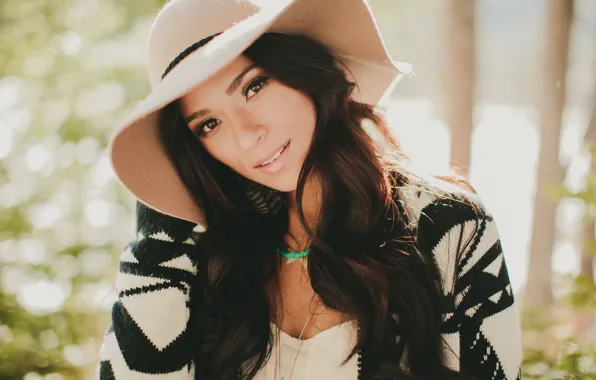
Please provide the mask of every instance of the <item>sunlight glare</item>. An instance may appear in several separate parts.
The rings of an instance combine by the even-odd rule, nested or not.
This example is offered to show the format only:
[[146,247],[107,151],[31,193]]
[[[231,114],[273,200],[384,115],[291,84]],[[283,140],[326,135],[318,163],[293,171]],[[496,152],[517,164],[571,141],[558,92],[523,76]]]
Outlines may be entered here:
[[0,112],[8,109],[13,106],[17,103],[21,96],[23,86],[23,82],[20,77],[14,76],[10,76],[4,78],[0,80]]
[[87,221],[91,226],[96,227],[100,227],[107,226],[111,220],[111,203],[104,200],[98,199],[93,200],[89,201],[85,208],[85,217]]
[[50,228],[55,226],[57,222],[61,220],[64,216],[64,210],[60,207],[54,204],[50,203],[40,204],[34,205],[29,208],[29,220],[35,229],[45,229]]
[[577,250],[571,242],[565,241],[561,241],[556,244],[554,249],[553,256],[553,271],[558,274],[577,274],[579,269],[578,265]]
[[99,142],[97,139],[90,137],[85,137],[78,142],[76,149],[76,158],[79,163],[83,165],[89,164],[95,160],[100,149]]
[[73,31],[68,31],[70,32],[65,33],[61,40],[60,45],[63,52],[68,55],[73,56],[79,53],[82,47],[82,40],[81,36],[77,33]]
[[38,172],[40,170],[50,157],[50,152],[44,147],[40,145],[35,145],[30,148],[25,157],[25,161],[30,170],[34,172]]
[[20,261],[24,263],[31,264],[40,264],[44,263],[47,259],[47,254],[46,247],[43,241],[39,239],[30,237],[21,240],[17,243],[18,247]]
[[108,153],[105,150],[100,156],[94,169],[92,174],[94,184],[98,187],[101,188],[108,184],[115,178],[115,174],[111,165]]
[[21,305],[33,314],[46,314],[59,311],[68,297],[71,291],[70,287],[65,284],[60,285],[56,283],[50,282],[45,280],[41,280],[24,286],[20,291],[17,297]]
[[57,162],[59,167],[64,168],[68,168],[73,164],[76,157],[76,146],[72,141],[68,141],[58,146],[57,158]]
[[84,352],[80,345],[66,345],[63,350],[64,358],[74,366],[82,366],[86,361]]
[[42,331],[39,335],[39,341],[43,348],[48,349],[52,349],[58,347],[59,343],[59,339],[57,335],[54,331],[50,329],[47,329]]
[[12,150],[13,140],[13,131],[2,123],[0,119],[0,160],[6,158]]

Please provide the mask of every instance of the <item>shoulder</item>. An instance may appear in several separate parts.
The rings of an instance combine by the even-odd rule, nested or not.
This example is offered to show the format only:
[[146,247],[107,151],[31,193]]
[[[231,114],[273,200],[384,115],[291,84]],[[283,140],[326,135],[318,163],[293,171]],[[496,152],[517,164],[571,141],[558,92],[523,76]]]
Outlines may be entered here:
[[461,276],[467,272],[480,260],[488,260],[487,251],[498,256],[501,252],[501,246],[497,227],[491,214],[482,201],[478,194],[471,189],[456,183],[435,177],[426,176],[414,178],[410,183],[399,190],[398,196],[409,218],[416,240],[416,248],[422,257],[437,264],[443,277],[444,284],[450,287],[454,284],[456,272]]
[[413,176],[408,183],[399,189],[397,195],[409,217],[412,223],[429,227],[433,226],[437,229],[444,229],[470,220],[487,219],[493,219],[479,196],[473,189],[464,185],[431,175],[423,176]]

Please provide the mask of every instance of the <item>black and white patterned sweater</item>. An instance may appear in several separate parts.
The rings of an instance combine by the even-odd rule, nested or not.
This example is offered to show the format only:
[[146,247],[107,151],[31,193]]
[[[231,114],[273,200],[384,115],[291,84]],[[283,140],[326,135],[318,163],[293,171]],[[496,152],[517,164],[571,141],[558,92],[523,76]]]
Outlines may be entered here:
[[[478,216],[472,206],[456,201],[464,191],[442,181],[433,180],[424,186],[433,192],[412,188],[402,190],[400,196],[417,227],[417,249],[432,254],[441,274],[445,296],[453,301],[453,311],[444,313],[442,334],[450,349],[445,349],[444,363],[451,368],[468,371],[480,379],[508,380],[521,379],[521,365],[522,357],[520,320],[495,222],[476,196],[466,193],[478,210]],[[170,217],[137,203],[137,238],[126,247],[120,257],[120,267],[116,282],[119,295],[112,308],[112,322],[103,338],[96,378],[103,380],[194,380],[195,364],[191,356],[191,339],[188,324],[190,313],[189,291],[193,276],[198,272],[197,263],[192,254],[196,236],[192,231],[192,223]],[[461,239],[473,239],[459,261],[455,262],[457,247]]]

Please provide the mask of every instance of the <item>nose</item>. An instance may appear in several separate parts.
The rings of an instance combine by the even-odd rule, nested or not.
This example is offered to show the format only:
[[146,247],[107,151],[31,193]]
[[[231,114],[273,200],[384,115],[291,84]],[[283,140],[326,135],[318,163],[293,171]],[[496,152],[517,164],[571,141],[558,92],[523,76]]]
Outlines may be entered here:
[[231,124],[233,127],[233,131],[239,147],[244,150],[252,148],[257,145],[259,141],[263,139],[267,131],[266,127],[263,123],[259,122],[255,116],[243,109],[237,109],[230,113]]

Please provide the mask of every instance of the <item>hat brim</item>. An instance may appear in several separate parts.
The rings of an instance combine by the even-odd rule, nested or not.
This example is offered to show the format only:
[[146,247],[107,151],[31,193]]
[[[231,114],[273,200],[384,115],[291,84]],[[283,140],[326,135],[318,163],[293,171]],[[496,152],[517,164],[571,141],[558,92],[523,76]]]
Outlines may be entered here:
[[[380,99],[404,73],[390,60],[369,10],[362,0],[342,0],[342,6],[333,8],[320,6],[334,1],[306,0],[294,0],[277,7],[269,7],[226,30],[205,46],[190,54],[169,73],[134,110],[109,141],[109,149],[112,167],[117,177],[140,202],[164,214],[189,221],[207,227],[204,214],[179,176],[161,141],[159,130],[159,110],[181,97],[226,66],[245,51],[259,36],[269,31],[306,35],[319,40],[341,56],[358,86],[356,95],[363,103],[376,104]],[[351,51],[340,45],[353,46],[354,42],[350,33],[331,33],[338,38],[330,38],[327,31],[360,24],[358,38],[366,42],[361,44],[362,51]],[[319,19],[327,24],[317,29]],[[366,9],[347,11],[352,6]]]

